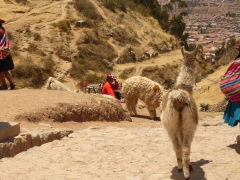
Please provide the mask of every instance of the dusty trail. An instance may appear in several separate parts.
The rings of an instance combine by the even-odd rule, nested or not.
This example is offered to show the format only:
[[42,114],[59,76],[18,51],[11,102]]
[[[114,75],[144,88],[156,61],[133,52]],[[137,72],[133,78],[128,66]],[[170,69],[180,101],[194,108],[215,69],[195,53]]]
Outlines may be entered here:
[[90,0],[90,1],[94,6],[103,18],[108,24],[110,23],[110,19],[106,16],[104,12],[95,1],[96,0]]

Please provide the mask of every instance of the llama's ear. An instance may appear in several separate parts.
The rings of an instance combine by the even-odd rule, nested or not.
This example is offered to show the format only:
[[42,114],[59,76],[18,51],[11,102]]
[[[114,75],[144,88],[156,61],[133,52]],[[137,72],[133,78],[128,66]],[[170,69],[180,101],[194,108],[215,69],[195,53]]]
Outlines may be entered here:
[[193,50],[193,55],[196,56],[198,51],[199,46],[197,45],[194,51]]
[[181,51],[184,58],[185,58],[185,51],[184,46],[182,46]]
[[159,91],[160,89],[161,88],[157,85],[154,85],[153,90],[155,92]]

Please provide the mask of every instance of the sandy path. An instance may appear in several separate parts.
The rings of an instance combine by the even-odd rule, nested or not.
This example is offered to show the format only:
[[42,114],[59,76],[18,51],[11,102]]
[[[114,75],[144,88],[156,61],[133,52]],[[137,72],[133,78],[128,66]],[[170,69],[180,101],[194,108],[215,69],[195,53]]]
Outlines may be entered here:
[[[39,147],[35,147],[12,158],[7,158],[1,159],[0,176],[1,180],[15,179],[20,180],[43,180],[41,179],[50,180],[77,180],[81,179],[102,180],[167,180],[171,179],[178,180],[183,179],[183,175],[177,171],[174,152],[160,121],[156,122],[145,119],[135,118],[135,127],[130,126],[125,121],[120,128],[120,123],[115,126],[104,126],[99,123],[93,124],[89,128],[77,130],[68,137],[60,141],[54,141]],[[213,180],[237,180],[240,176],[239,170],[240,166],[239,164],[240,158],[236,150],[236,136],[239,132],[238,127],[231,128],[227,125],[222,123],[221,115],[215,118],[207,118],[201,121],[196,133],[192,147],[191,159],[194,170],[191,174],[192,180],[202,180],[206,179]],[[213,126],[203,126],[204,122]]]
[[148,60],[141,62],[134,63],[120,64],[116,64],[114,65],[114,69],[113,74],[117,76],[124,70],[128,68],[135,67],[137,70],[135,74],[133,75],[141,75],[143,69],[150,66],[154,66],[158,65],[160,67],[167,64],[167,63],[170,64],[178,63],[179,65],[182,61],[182,56],[181,51],[182,50],[178,49],[167,53],[161,54],[156,58]]

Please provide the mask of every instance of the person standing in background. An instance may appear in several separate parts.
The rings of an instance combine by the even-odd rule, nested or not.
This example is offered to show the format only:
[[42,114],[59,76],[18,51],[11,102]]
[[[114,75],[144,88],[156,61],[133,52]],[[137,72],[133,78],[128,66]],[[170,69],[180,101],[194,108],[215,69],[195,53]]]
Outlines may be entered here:
[[14,64],[10,54],[10,43],[7,37],[7,34],[3,26],[2,25],[5,21],[1,19],[0,20],[0,79],[1,83],[0,90],[7,90],[8,88],[5,78],[9,81],[11,90],[15,89],[15,85],[12,80],[12,77],[10,71],[14,69]]
[[83,82],[83,86],[84,94],[86,92],[87,82],[85,79]]

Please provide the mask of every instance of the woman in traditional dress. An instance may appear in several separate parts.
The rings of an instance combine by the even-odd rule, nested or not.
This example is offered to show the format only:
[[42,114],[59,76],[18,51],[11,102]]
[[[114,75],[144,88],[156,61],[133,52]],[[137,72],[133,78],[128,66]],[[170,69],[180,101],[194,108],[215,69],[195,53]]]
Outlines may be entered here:
[[[228,103],[226,108],[224,112],[223,118],[225,123],[226,123],[230,126],[232,126],[232,127],[237,125],[240,120],[240,93],[239,96],[235,96],[234,98],[229,97]],[[238,54],[235,59],[234,61],[240,61],[240,46],[236,48],[238,50]]]
[[10,45],[9,41],[7,37],[7,34],[3,26],[2,25],[5,21],[1,19],[0,20],[0,79],[1,83],[0,90],[7,90],[8,88],[5,78],[9,81],[10,85],[10,89],[15,89],[15,85],[12,80],[12,77],[10,72],[13,68],[14,70],[14,64],[10,54]]

